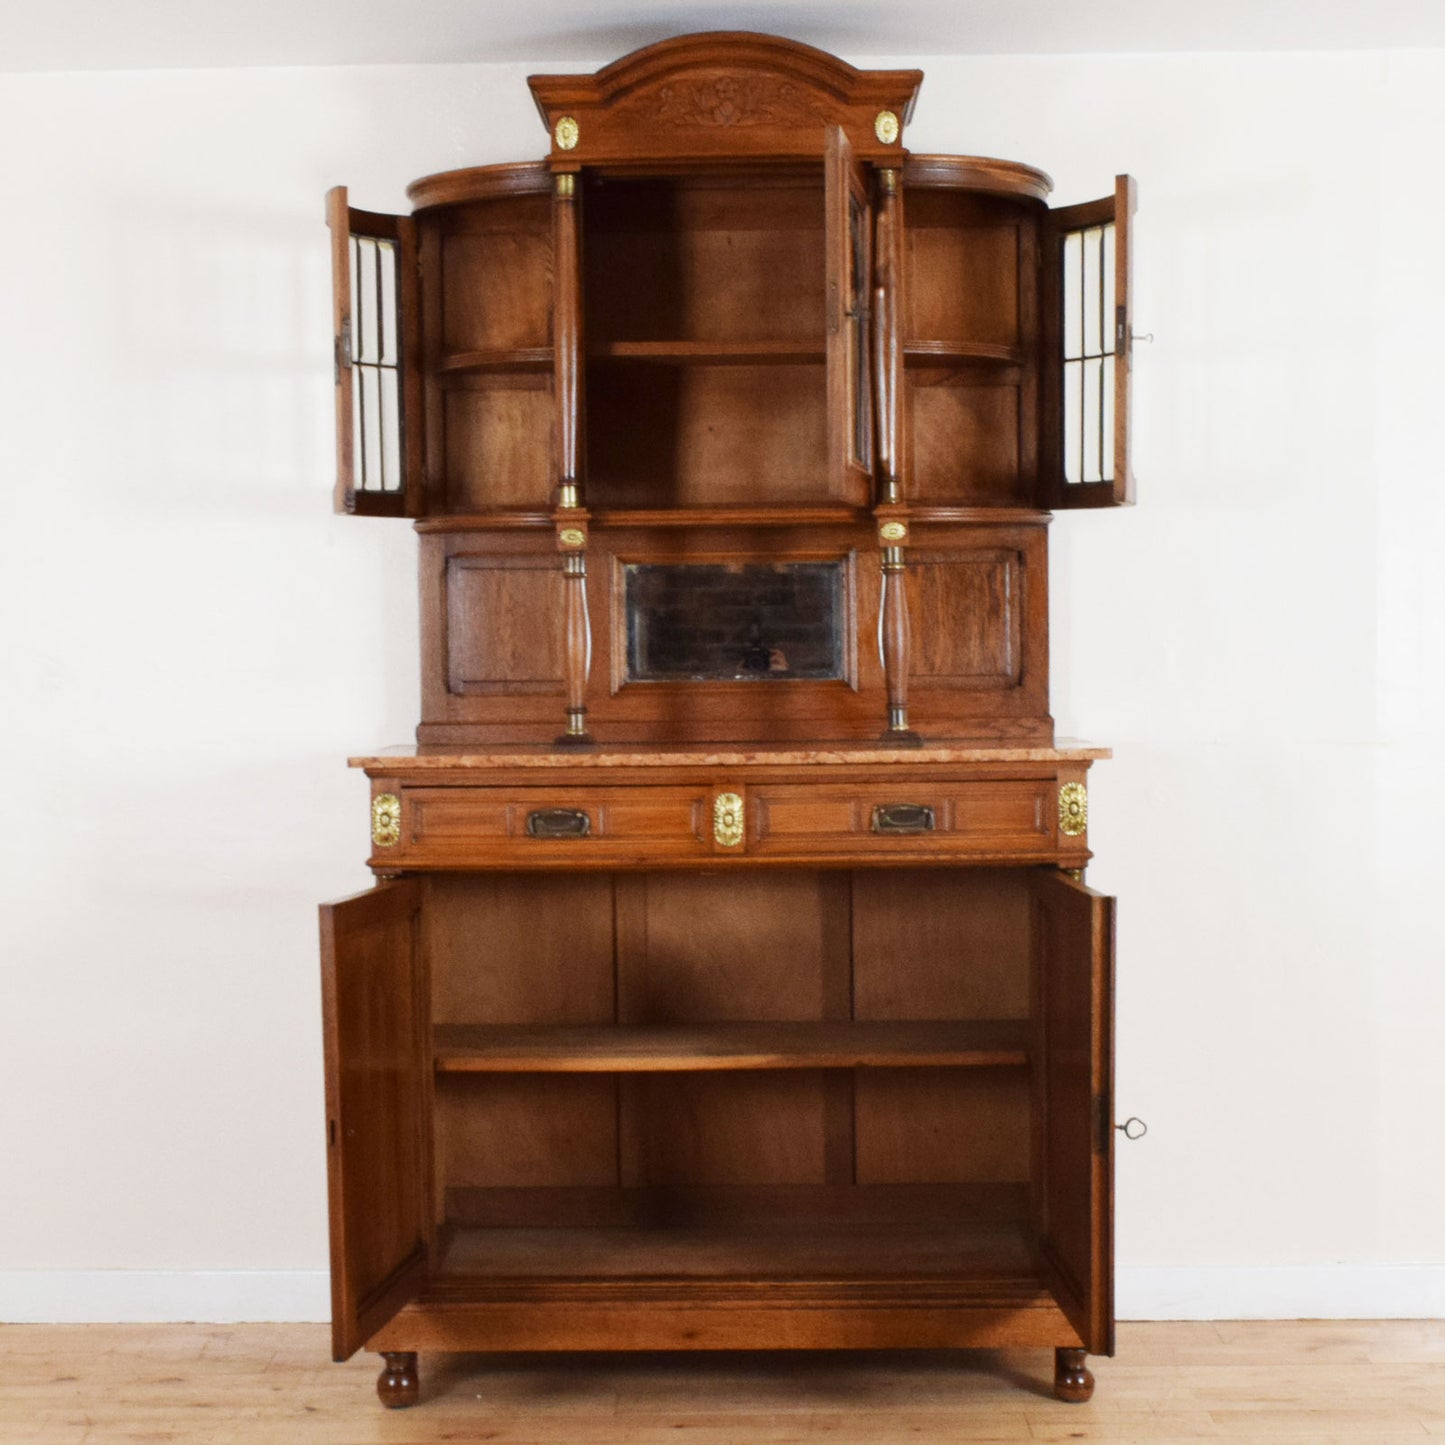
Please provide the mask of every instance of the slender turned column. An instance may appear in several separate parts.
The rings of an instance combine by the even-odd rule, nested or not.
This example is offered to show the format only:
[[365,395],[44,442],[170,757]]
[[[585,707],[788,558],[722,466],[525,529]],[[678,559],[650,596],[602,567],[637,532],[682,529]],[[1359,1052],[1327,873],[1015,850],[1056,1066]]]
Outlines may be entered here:
[[878,463],[878,501],[891,504],[902,501],[901,463],[898,451],[902,348],[900,325],[901,257],[900,251],[901,209],[899,171],[885,168],[878,173],[874,255],[875,292],[873,301],[874,383]]
[[563,172],[555,177],[554,220],[554,386],[556,406],[556,451],[559,475],[556,509],[553,514],[558,548],[563,560],[564,604],[562,623],[562,653],[567,728],[556,741],[563,746],[581,746],[593,742],[586,728],[586,697],[591,658],[591,634],[586,593],[587,512],[582,505],[579,476],[579,439],[581,427],[580,375],[582,351],[581,296],[578,237],[577,175]]
[[1057,1399],[1067,1403],[1084,1403],[1090,1399],[1094,1391],[1094,1378],[1085,1365],[1087,1351],[1079,1348],[1056,1348],[1054,1390]]
[[405,1408],[416,1404],[419,1396],[419,1385],[416,1353],[386,1352],[382,1356],[384,1364],[377,1381],[377,1393],[382,1404],[389,1409]]
[[901,274],[901,192],[899,171],[890,168],[879,171],[875,212],[873,328],[874,356],[874,395],[877,430],[877,504],[875,508],[882,572],[879,648],[886,684],[888,719],[883,741],[913,746],[921,741],[908,722],[908,679],[910,663],[910,633],[905,550],[908,539],[908,510],[904,503],[898,442],[902,347],[899,323]]

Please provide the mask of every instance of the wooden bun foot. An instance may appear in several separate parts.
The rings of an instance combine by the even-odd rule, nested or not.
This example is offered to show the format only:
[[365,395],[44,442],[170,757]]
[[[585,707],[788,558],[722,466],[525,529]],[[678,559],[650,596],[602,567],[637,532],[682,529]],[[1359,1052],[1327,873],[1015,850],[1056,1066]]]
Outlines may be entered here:
[[417,1403],[419,1392],[417,1357],[415,1353],[387,1352],[382,1355],[384,1365],[377,1381],[377,1392],[382,1405],[389,1409],[397,1409],[409,1407]]
[[1094,1391],[1094,1378],[1085,1365],[1087,1351],[1077,1348],[1056,1348],[1054,1390],[1057,1399],[1067,1403],[1084,1403],[1091,1399]]

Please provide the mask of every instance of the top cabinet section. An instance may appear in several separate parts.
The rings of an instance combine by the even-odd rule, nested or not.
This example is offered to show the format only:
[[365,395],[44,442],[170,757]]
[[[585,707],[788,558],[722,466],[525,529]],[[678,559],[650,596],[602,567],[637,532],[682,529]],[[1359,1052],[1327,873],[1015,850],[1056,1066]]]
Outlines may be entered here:
[[531,85],[553,141],[546,160],[452,171],[413,183],[411,217],[355,211],[340,187],[332,195],[339,511],[455,520],[457,525],[551,527],[554,507],[588,509],[599,525],[698,522],[744,509],[786,522],[858,520],[881,504],[957,522],[966,513],[1105,506],[1133,500],[1128,446],[1132,180],[1097,202],[1050,210],[1048,176],[1021,164],[957,156],[908,156],[901,139],[922,77],[917,71],[860,71],[808,47],[759,35],[714,33],[661,42],[590,75],[532,77]]
[[713,32],[675,38],[635,51],[592,75],[533,76],[528,82],[552,140],[551,163],[554,169],[654,160],[672,164],[748,158],[820,159],[825,130],[838,126],[859,158],[881,164],[902,162],[901,132],[910,117],[922,76],[920,71],[861,71],[813,47],[771,36],[742,32]]

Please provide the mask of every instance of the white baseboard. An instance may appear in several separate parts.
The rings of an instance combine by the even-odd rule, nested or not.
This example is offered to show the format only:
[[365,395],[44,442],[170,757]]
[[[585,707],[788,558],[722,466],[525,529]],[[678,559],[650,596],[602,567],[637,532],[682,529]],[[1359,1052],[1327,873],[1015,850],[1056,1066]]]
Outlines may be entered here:
[[[1293,1319],[1408,1319],[1445,1317],[1445,1265],[1324,1265],[1263,1267],[1120,1267],[1116,1282],[1118,1318],[1125,1320]],[[168,1271],[112,1270],[72,1271],[0,1271],[0,1321],[11,1323],[324,1322],[331,1312],[327,1271]]]
[[76,1271],[0,1270],[0,1321],[12,1323],[322,1322],[330,1319],[330,1282],[326,1270],[270,1271],[245,1270],[195,1271],[96,1270]]
[[1445,1317],[1445,1264],[1338,1265],[1297,1266],[1121,1267],[1116,1272],[1116,1313],[1120,1320],[1304,1319],[1429,1319]]

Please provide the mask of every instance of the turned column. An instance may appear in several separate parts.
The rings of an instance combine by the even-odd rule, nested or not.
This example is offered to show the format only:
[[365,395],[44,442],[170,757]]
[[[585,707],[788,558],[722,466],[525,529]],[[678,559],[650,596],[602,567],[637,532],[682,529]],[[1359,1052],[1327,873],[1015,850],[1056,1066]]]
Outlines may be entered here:
[[586,591],[587,512],[582,504],[579,471],[581,419],[580,377],[582,358],[581,288],[579,259],[577,173],[556,174],[554,201],[554,332],[555,446],[559,476],[554,521],[558,551],[563,559],[564,597],[561,638],[566,724],[558,743],[569,747],[592,743],[586,724],[586,697],[591,658],[591,634]]
[[377,1393],[382,1404],[389,1409],[405,1408],[416,1404],[419,1394],[419,1384],[416,1352],[384,1352],[382,1356],[384,1363],[377,1381]]
[[1085,1363],[1088,1352],[1081,1348],[1061,1348],[1055,1349],[1055,1368],[1054,1393],[1059,1400],[1068,1403],[1084,1403],[1090,1399],[1094,1391],[1094,1378]]
[[905,548],[909,538],[908,509],[904,503],[899,452],[899,403],[902,363],[899,299],[901,286],[901,191],[899,170],[889,168],[878,171],[874,249],[873,337],[875,362],[873,370],[877,445],[877,533],[881,551],[882,591],[880,601],[879,650],[887,694],[887,726],[882,741],[913,746],[922,740],[910,727],[908,717],[908,680],[910,665],[910,631]]

